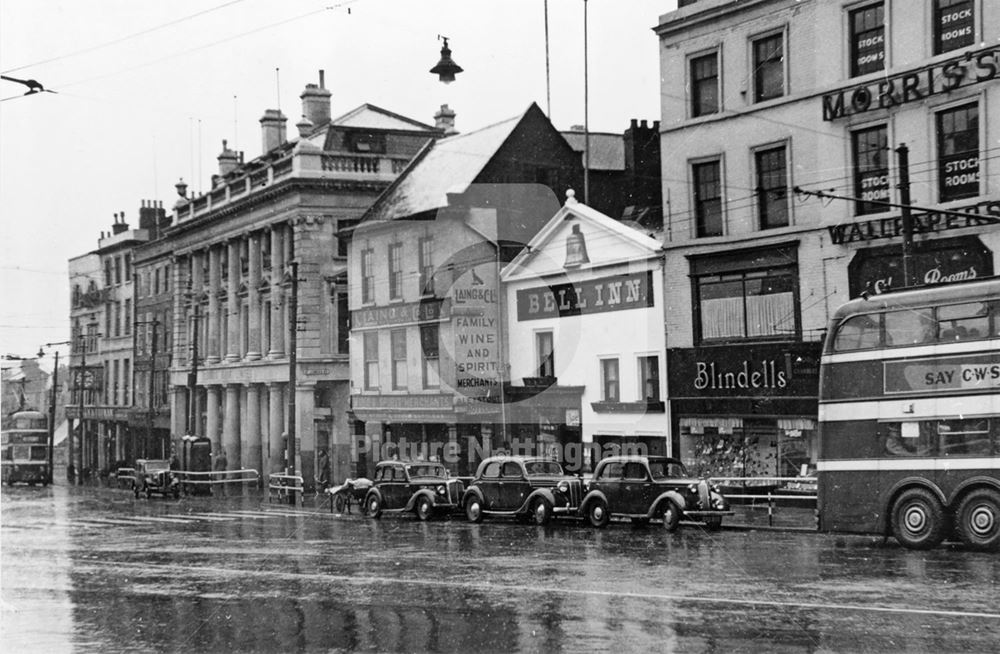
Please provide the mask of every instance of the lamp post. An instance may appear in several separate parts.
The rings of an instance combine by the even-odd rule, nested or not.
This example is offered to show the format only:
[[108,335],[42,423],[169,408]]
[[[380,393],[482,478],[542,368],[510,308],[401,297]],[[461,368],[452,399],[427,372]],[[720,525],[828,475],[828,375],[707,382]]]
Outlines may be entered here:
[[[48,483],[52,485],[54,476],[54,434],[56,411],[58,384],[59,360],[59,351],[55,349],[51,396],[49,409],[48,442]],[[40,359],[45,355],[45,348],[50,348],[55,346],[70,345],[73,341],[65,341],[45,344],[39,348],[38,357]],[[67,436],[71,440],[71,433]]]

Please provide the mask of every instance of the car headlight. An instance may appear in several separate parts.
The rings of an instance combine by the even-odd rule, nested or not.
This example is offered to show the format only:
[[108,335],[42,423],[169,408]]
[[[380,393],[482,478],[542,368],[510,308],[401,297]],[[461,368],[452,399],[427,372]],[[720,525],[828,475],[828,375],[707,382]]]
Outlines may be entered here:
[[557,490],[562,493],[567,494],[569,490],[569,483],[564,480],[559,482],[557,486]]
[[443,485],[439,485],[436,489],[437,494],[442,496],[446,495],[446,487]]

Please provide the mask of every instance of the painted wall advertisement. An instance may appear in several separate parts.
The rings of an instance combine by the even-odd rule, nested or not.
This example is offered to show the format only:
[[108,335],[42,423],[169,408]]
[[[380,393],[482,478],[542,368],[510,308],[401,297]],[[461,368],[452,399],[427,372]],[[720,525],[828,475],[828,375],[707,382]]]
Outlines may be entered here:
[[496,265],[492,260],[467,267],[455,281],[449,289],[453,330],[451,353],[454,364],[456,390],[463,395],[470,397],[480,397],[495,393],[502,381],[504,372],[501,366],[499,311]]

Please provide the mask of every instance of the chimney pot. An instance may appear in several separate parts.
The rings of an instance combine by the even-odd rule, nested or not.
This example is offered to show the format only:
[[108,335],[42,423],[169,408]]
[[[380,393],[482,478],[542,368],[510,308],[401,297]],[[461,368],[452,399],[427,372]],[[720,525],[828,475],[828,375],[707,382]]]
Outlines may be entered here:
[[648,129],[648,124],[646,119],[642,119],[640,124],[643,129]]
[[442,104],[439,111],[435,113],[434,117],[435,121],[435,127],[442,130],[445,136],[458,133],[455,127],[455,119],[456,113],[446,104]]
[[331,92],[325,88],[325,71],[319,70],[319,85],[308,83],[300,96],[302,103],[302,113],[305,118],[312,122],[314,126],[326,124],[331,119]]
[[263,154],[269,152],[286,142],[285,124],[288,119],[277,109],[267,109],[260,121],[262,128],[262,140]]

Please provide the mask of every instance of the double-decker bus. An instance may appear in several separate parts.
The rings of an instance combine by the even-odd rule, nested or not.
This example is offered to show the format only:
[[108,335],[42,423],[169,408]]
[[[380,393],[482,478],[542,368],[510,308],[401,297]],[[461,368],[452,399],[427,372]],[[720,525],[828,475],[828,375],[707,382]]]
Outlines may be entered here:
[[33,485],[39,483],[44,485],[52,482],[52,477],[48,423],[47,416],[37,411],[25,410],[14,413],[11,418],[11,426],[0,431],[0,473],[4,485],[23,482]]
[[902,291],[853,300],[838,308],[830,323],[821,360],[819,414],[818,501],[820,530],[892,535],[906,547],[929,550],[951,535],[973,548],[994,550],[1000,547],[1000,277],[980,281]]

